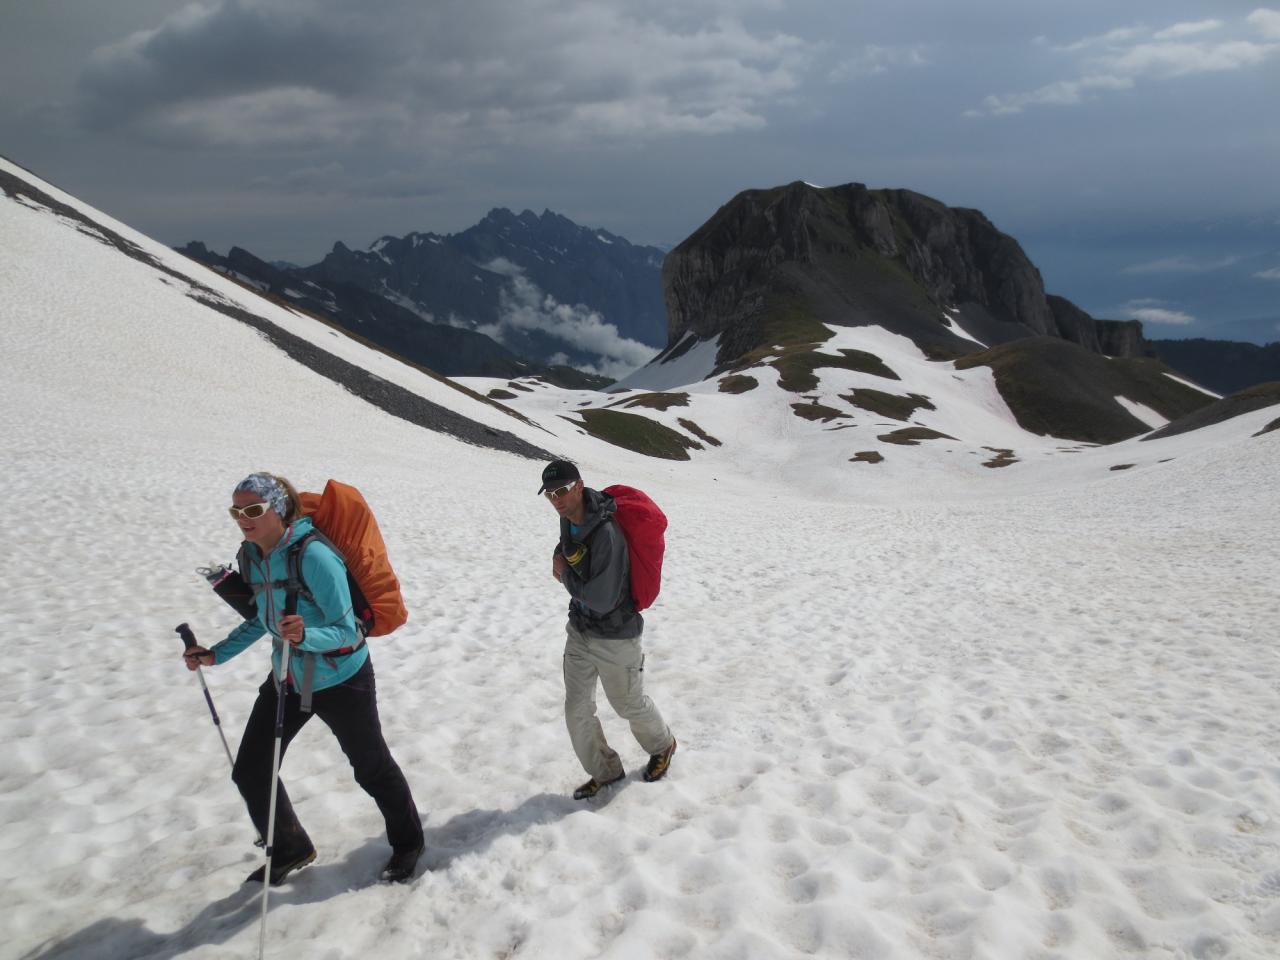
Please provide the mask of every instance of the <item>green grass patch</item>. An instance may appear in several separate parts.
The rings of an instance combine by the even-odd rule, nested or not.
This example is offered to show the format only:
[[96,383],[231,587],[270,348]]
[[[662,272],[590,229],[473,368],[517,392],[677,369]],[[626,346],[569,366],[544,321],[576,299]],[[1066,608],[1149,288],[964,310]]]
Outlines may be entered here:
[[759,385],[757,379],[751,376],[738,374],[722,377],[719,381],[719,391],[731,394],[741,394],[754,389]]
[[816,319],[800,300],[794,299],[780,301],[776,300],[766,305],[761,324],[764,341],[763,346],[780,345],[817,344],[825,342],[835,335],[831,329]]
[[791,407],[796,416],[806,420],[827,423],[840,418],[848,418],[849,415],[831,407],[815,403],[792,403]]
[[652,392],[622,399],[610,404],[610,407],[622,406],[627,408],[640,407],[661,411],[665,411],[674,406],[689,406],[689,393],[674,393]]
[[[1145,434],[1151,429],[1115,400],[1119,395],[1146,405],[1173,422],[1212,403],[1209,397],[1164,375],[1170,369],[1150,358],[1108,358],[1090,352],[1076,344],[1053,337],[1033,337],[1004,344],[955,360],[958,371],[984,365],[992,369],[1000,394],[1022,428],[1030,432],[1070,440],[1107,444]],[[1175,423],[1149,436],[1171,432]]]
[[844,400],[852,405],[879,415],[904,422],[910,419],[917,409],[936,410],[928,397],[917,394],[902,396],[872,389],[856,388],[848,395],[841,395],[840,399]]
[[934,343],[926,343],[919,346],[927,360],[935,362],[948,362],[956,360],[969,352],[959,347]]
[[841,349],[838,355],[828,354],[806,347],[786,349],[769,364],[780,372],[779,386],[791,392],[802,393],[813,391],[818,387],[820,380],[814,371],[825,368],[844,369],[895,380],[901,378],[878,357],[862,350]]
[[991,451],[997,455],[993,458],[986,461],[981,465],[990,468],[999,468],[1008,466],[1018,462],[1013,450],[1000,448],[984,447],[984,449]]
[[582,426],[593,436],[606,442],[644,455],[671,460],[690,460],[688,450],[703,448],[669,427],[641,415],[606,409],[581,410],[578,415],[582,417]]
[[918,445],[921,441],[939,439],[957,440],[956,438],[925,427],[914,426],[897,430],[877,437],[880,441],[902,445]]
[[486,395],[488,398],[498,400],[512,400],[517,399],[517,394],[498,388],[493,388]]
[[[1174,435],[1225,421],[1232,418],[1280,403],[1280,380],[1255,385],[1227,396],[1189,414],[1142,438],[1144,440]],[[1271,423],[1262,433],[1275,428],[1275,422]]]
[[693,421],[685,418],[678,418],[678,422],[683,428],[696,436],[708,445],[718,447],[722,445],[721,441],[707,433],[697,424]]
[[761,365],[779,356],[797,352],[807,352],[834,336],[834,331],[816,319],[802,298],[794,296],[784,297],[775,296],[769,298],[757,316],[742,330],[739,338],[743,352],[727,365],[732,372],[738,373],[750,367]]

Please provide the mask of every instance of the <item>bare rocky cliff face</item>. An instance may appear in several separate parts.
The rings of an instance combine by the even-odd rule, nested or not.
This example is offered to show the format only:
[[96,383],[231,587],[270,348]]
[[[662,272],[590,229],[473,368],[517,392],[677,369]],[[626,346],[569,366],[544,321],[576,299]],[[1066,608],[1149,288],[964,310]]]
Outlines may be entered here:
[[1155,352],[1145,338],[1141,321],[1133,320],[1122,321],[1114,320],[1095,320],[1098,335],[1099,351],[1109,356],[1120,357],[1132,357],[1155,356]]
[[932,353],[959,355],[979,349],[974,342],[953,332],[949,319],[989,346],[1038,335],[1067,339],[1097,353],[1100,345],[1093,318],[1064,299],[1046,296],[1041,275],[1016,242],[976,210],[954,208],[907,190],[872,190],[857,182],[824,189],[798,182],[780,188],[742,192],[666,257],[663,272],[670,348],[692,333],[701,339],[721,337],[720,360],[725,363],[765,343],[804,337],[805,320],[844,326],[874,324],[908,337]]

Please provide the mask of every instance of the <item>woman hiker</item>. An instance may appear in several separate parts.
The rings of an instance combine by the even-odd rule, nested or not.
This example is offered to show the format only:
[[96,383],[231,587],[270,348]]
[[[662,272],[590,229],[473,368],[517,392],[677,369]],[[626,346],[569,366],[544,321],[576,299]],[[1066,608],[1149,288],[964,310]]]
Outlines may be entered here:
[[[288,547],[312,530],[312,520],[301,513],[298,493],[286,479],[266,473],[253,473],[235,486],[230,513],[245,541],[241,576],[255,590],[258,618],[244,622],[211,648],[193,646],[184,653],[188,669],[226,663],[268,632],[273,637],[272,673],[260,687],[240,744],[232,775],[261,837],[267,836],[278,693],[275,678],[284,675],[285,699],[281,754],[314,713],[331,729],[352,766],[357,783],[375,800],[384,818],[392,853],[379,877],[386,882],[408,882],[425,847],[420,818],[405,777],[389,751],[380,727],[373,665],[356,625],[344,561],[326,544],[313,540],[302,553],[301,573],[308,590],[297,595],[297,614],[285,614]],[[314,845],[298,819],[282,783],[278,787],[270,880],[275,885],[316,858]],[[260,866],[245,882],[263,882],[265,868]],[[289,650],[288,663],[282,667],[282,650]]]

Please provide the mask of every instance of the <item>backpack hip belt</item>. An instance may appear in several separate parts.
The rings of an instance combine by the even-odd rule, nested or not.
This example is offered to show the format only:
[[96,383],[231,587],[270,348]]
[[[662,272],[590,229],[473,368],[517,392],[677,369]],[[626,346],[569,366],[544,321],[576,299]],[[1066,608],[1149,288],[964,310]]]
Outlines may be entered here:
[[300,651],[303,658],[303,675],[301,688],[299,692],[301,700],[301,710],[307,713],[311,712],[316,660],[322,657],[331,661],[338,656],[344,656],[354,653],[364,646],[366,639],[362,631],[357,631],[358,640],[356,644],[319,652]]

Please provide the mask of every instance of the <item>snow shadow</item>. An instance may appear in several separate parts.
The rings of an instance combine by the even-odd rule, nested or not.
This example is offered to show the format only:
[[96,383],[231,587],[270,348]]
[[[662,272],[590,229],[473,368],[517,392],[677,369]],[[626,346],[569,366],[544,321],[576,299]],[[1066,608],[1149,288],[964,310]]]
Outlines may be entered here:
[[553,823],[575,812],[600,809],[608,804],[629,781],[625,781],[589,801],[577,801],[567,795],[545,793],[529,797],[516,808],[509,810],[474,810],[458,814],[439,827],[424,829],[426,848],[424,858],[428,871],[447,869],[458,857],[483,851],[501,836],[522,834],[532,827]]
[[[208,906],[177,930],[165,934],[149,930],[142,919],[104,918],[68,937],[46,943],[22,955],[18,960],[97,960],[102,957],[128,957],[137,960],[171,960],[195,948],[226,943],[246,928],[257,926],[261,916],[261,886],[245,884]],[[553,823],[576,811],[598,810],[610,803],[627,780],[588,802],[576,801],[565,795],[544,793],[528,798],[512,810],[474,810],[456,815],[437,828],[425,828],[426,850],[418,872],[445,870],[459,857],[484,851],[501,836],[522,834],[531,827]],[[385,836],[380,835],[349,851],[341,861],[313,863],[271,892],[269,910],[273,913],[279,906],[318,903],[378,883],[378,872],[388,853]]]
[[[70,936],[40,946],[22,955],[18,960],[96,960],[103,957],[127,957],[136,960],[171,960],[197,947],[225,943],[247,927],[255,927],[261,920],[261,885],[242,884],[225,898],[210,904],[179,929],[168,933],[153,932],[140,919],[105,918]],[[337,862],[313,864],[298,872],[286,884],[271,889],[269,915],[283,904],[298,905],[324,902],[340,894],[378,884],[378,871],[388,852],[385,836],[371,838]],[[268,932],[272,922],[268,916]]]

